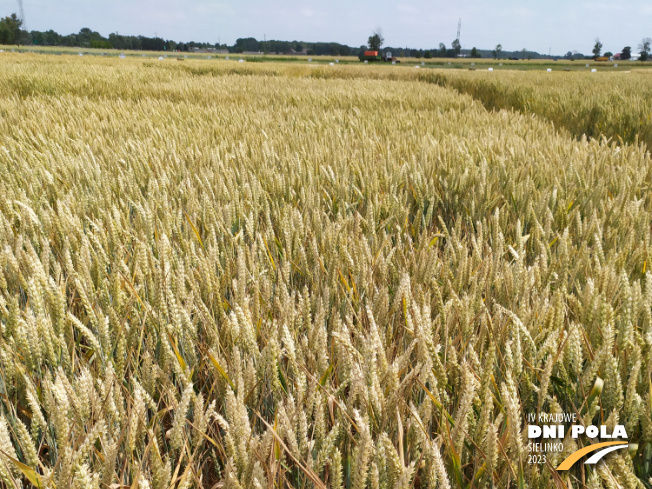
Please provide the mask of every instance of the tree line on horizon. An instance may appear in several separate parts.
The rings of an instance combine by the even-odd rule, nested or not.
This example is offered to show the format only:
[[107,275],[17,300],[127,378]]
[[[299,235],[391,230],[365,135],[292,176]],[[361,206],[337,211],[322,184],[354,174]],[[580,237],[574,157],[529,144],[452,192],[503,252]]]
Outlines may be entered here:
[[[643,38],[638,47],[638,60],[643,61],[649,60],[652,52],[652,38]],[[609,52],[602,53],[603,45],[599,38],[596,38],[593,50],[592,49],[593,58],[596,59],[602,56],[609,58],[613,56],[613,53]],[[619,60],[627,60],[632,59],[632,50],[631,46],[625,46],[617,56]]]
[[[374,48],[372,40],[377,33],[369,37],[371,44],[354,47],[335,42],[316,42],[269,40],[258,40],[254,37],[238,38],[234,44],[198,42],[179,42],[158,37],[149,37],[141,35],[121,35],[117,32],[105,37],[98,32],[85,27],[77,33],[62,35],[51,29],[46,31],[27,31],[22,29],[22,21],[15,13],[0,20],[0,44],[11,45],[53,46],[103,49],[188,52],[197,49],[212,49],[238,53],[252,52],[270,54],[293,54],[343,56],[357,56],[369,47]],[[518,59],[538,59],[551,57],[524,48],[518,51],[504,51],[499,43],[493,50],[473,49],[462,49],[459,40],[455,39],[448,48],[443,42],[437,48],[427,49],[417,49],[406,47],[384,47],[378,50],[385,52],[392,52],[396,57],[433,58],[455,58],[461,56],[473,58]],[[576,52],[569,51],[563,56],[552,56],[553,58],[576,59],[586,59],[592,57]]]

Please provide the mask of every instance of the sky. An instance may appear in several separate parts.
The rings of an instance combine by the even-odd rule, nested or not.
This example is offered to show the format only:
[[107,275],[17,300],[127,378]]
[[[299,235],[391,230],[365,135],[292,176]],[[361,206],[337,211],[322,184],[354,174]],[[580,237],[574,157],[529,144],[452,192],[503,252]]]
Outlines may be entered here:
[[[493,49],[499,42],[505,50],[520,50],[524,48],[542,53],[562,54],[575,50],[585,54],[590,53],[598,36],[604,46],[603,51],[619,52],[627,44],[635,52],[643,37],[652,37],[652,1],[632,0],[624,4],[602,1],[540,0],[467,0],[463,2],[432,0],[324,0],[320,1],[306,0],[271,1],[267,0],[113,0],[100,2],[96,0],[23,0],[27,30],[44,30],[53,29],[61,34],[71,34],[86,26],[106,36],[113,32],[128,35],[158,36],[177,41],[219,42],[233,44],[238,37],[265,39],[338,42],[352,46],[361,46],[376,28],[381,27],[387,46],[434,49],[443,41],[448,47],[456,36],[458,18],[462,19],[460,40],[463,48]],[[16,0],[0,0],[0,17],[18,10]]]

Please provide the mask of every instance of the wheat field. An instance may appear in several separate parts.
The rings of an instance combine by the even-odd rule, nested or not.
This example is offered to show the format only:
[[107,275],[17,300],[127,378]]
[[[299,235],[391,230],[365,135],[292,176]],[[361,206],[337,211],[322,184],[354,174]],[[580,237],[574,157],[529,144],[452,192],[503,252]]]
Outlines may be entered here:
[[566,73],[560,70],[552,73],[541,71],[526,75],[518,72],[494,73],[479,71],[469,73],[448,71],[445,76],[437,75],[432,79],[437,83],[454,88],[479,100],[490,110],[508,108],[538,115],[550,121],[558,128],[565,129],[578,139],[585,135],[589,137],[633,144],[642,143],[652,146],[652,81],[649,70],[630,67],[631,71],[618,72]]
[[[652,162],[645,145],[610,142],[557,129],[545,113],[487,110],[482,102],[439,82],[434,72],[403,67],[329,67],[202,61],[93,59],[3,53],[0,82],[0,477],[3,487],[112,488],[490,488],[648,488],[652,459],[652,274],[650,270],[652,206]],[[581,441],[566,439],[564,452],[549,453],[546,464],[528,464],[526,414],[576,413],[582,424],[625,424],[631,447],[595,464],[557,473],[555,468]],[[476,74],[449,75],[472,82]]]

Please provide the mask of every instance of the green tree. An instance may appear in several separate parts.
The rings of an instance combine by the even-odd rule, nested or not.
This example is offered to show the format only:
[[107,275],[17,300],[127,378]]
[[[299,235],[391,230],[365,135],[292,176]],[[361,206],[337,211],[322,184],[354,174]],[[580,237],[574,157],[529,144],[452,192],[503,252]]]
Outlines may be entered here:
[[440,57],[446,57],[447,49],[444,43],[440,43],[439,46],[439,53],[438,53]]
[[424,54],[424,58],[429,59],[433,58],[432,57],[432,52],[430,50],[426,50]]
[[370,50],[375,51],[379,51],[384,42],[384,37],[382,36],[382,32],[380,28],[377,28],[374,32],[368,39],[368,45]]
[[631,59],[631,47],[629,46],[625,46],[622,50],[622,52],[620,58],[622,60],[627,60]]
[[470,53],[470,57],[473,58],[481,58],[481,56],[476,47],[473,47]]
[[237,38],[232,50],[236,53],[242,53],[246,51],[256,52],[260,50],[259,49],[260,44],[255,38],[249,37],[251,38]]
[[652,43],[652,39],[648,38],[644,38],[641,42],[639,46],[640,61],[645,61],[649,59],[650,57],[650,52]]
[[459,55],[461,51],[461,44],[459,40],[460,39],[455,39],[452,43],[452,48],[455,53],[456,56],[460,56]]
[[613,56],[613,53],[609,51],[605,52],[604,55],[605,57],[609,57],[609,58]]
[[21,34],[20,29],[22,25],[22,20],[14,13],[0,20],[0,44],[18,44]]
[[600,56],[603,45],[600,41],[599,38],[596,38],[594,47],[592,51],[594,59]]
[[33,44],[38,45],[45,45],[45,37],[44,33],[37,31],[31,31],[31,36]]
[[500,58],[502,51],[502,46],[501,44],[497,44],[495,48],[492,52],[494,58],[496,59]]

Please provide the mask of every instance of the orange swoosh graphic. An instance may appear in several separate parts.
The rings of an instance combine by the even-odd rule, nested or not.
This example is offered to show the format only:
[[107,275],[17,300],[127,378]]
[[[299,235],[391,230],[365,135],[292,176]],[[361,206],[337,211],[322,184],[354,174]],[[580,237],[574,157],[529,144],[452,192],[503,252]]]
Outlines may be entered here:
[[565,459],[557,468],[558,471],[570,469],[580,458],[587,454],[600,449],[608,446],[619,445],[623,445],[627,444],[627,441],[616,441],[612,442],[604,442],[590,445],[578,450]]

